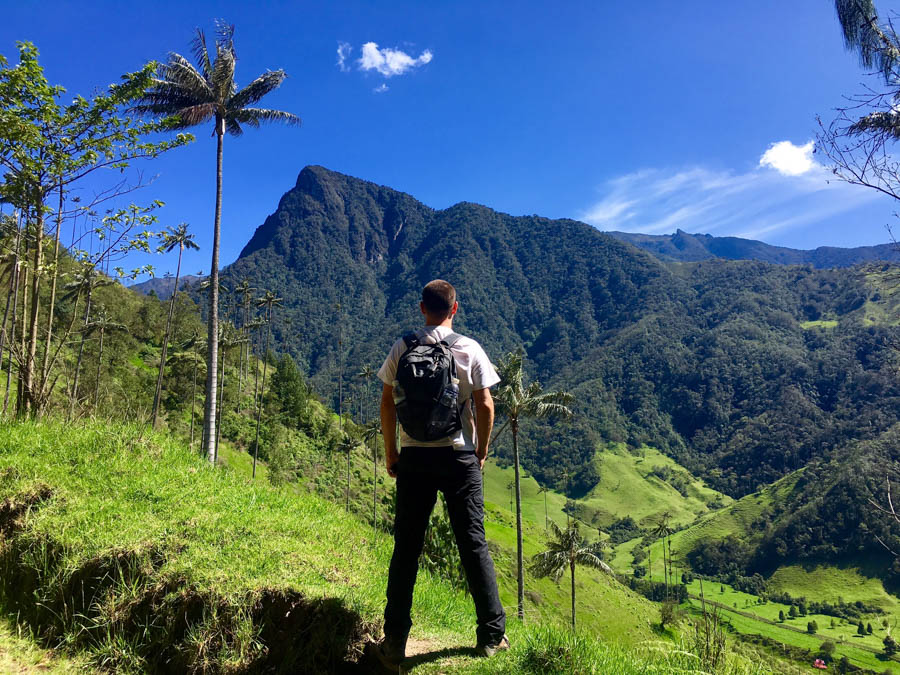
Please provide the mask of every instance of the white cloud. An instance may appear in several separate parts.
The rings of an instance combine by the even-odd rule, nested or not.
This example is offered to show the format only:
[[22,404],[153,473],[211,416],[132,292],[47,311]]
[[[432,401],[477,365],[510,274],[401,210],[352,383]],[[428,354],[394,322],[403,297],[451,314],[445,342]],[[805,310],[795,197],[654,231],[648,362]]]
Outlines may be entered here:
[[790,141],[781,141],[772,144],[761,157],[759,161],[759,166],[767,166],[773,168],[783,175],[792,176],[803,175],[818,166],[813,159],[814,142],[810,141],[801,146],[796,146]]
[[432,51],[425,49],[416,59],[401,50],[388,48],[380,49],[375,42],[367,42],[362,47],[362,56],[358,59],[359,69],[364,71],[373,70],[386,77],[390,77],[403,74],[414,68],[427,64],[433,59]]
[[[875,193],[834,180],[828,169],[810,160],[811,166],[801,173],[793,174],[789,181],[784,178],[784,164],[774,172],[760,167],[743,173],[695,167],[672,170],[647,169],[612,178],[603,188],[601,199],[576,216],[600,229],[658,234],[670,233],[680,228],[692,232],[712,233],[721,236],[759,237],[764,234],[770,236],[822,222],[858,208],[863,204],[878,198]],[[800,165],[796,163],[786,165],[797,171]],[[803,146],[799,150],[811,153],[811,147]]]
[[346,64],[346,60],[352,51],[352,46],[348,43],[339,41],[337,51],[337,65],[342,72],[350,72],[350,67]]
[[384,83],[382,83],[382,84],[375,88],[373,90],[374,93],[383,93],[387,91],[388,91],[389,87]]

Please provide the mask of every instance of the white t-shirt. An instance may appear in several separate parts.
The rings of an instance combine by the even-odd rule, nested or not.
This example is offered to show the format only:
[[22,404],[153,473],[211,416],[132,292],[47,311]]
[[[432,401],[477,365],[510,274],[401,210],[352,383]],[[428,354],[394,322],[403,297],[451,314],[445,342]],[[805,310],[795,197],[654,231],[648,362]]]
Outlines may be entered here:
[[[453,436],[429,442],[419,441],[408,436],[401,426],[400,439],[400,447],[414,446],[427,447],[453,446],[457,451],[475,451],[475,426],[472,408],[469,402],[473,391],[489,388],[499,382],[500,378],[483,349],[477,342],[463,335],[451,348],[456,365],[459,382],[459,399],[462,406],[461,420],[463,429]],[[400,357],[406,350],[406,344],[402,338],[394,343],[384,363],[378,372],[379,379],[386,384],[393,386]],[[435,343],[451,334],[453,329],[443,326],[427,326],[416,333],[421,336],[422,343]]]

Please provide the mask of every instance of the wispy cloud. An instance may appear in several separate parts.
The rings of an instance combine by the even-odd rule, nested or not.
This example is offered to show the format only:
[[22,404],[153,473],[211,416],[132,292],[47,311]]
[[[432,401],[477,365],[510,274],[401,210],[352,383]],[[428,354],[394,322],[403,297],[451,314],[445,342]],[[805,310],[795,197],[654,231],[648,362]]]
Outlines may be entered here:
[[347,65],[346,61],[352,51],[352,46],[348,43],[339,41],[337,51],[337,65],[341,72],[349,72],[351,68]]
[[404,74],[412,69],[431,63],[434,54],[429,50],[424,50],[418,57],[414,57],[399,49],[384,48],[380,49],[376,42],[367,42],[362,47],[362,55],[358,61],[359,69],[363,71],[373,70],[386,77],[391,77]]
[[812,160],[813,143],[800,146],[784,141],[771,145],[761,157],[757,168],[743,173],[698,167],[671,169],[652,168],[630,173],[610,180],[602,189],[602,198],[578,215],[580,219],[604,230],[617,230],[655,234],[670,233],[680,228],[688,231],[755,238],[809,225],[851,210],[878,197],[874,193],[835,180],[828,170]]
[[373,90],[374,93],[383,93],[388,91],[389,87],[384,83],[382,83],[382,84],[375,88]]

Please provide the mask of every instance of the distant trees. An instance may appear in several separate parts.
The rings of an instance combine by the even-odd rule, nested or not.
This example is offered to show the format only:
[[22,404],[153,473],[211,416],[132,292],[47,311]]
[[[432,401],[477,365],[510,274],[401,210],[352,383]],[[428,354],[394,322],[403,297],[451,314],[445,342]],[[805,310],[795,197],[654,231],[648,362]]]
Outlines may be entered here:
[[[517,578],[518,616],[520,620],[524,620],[524,574],[521,493],[520,460],[518,442],[519,424],[525,418],[571,417],[572,413],[567,404],[573,399],[572,395],[566,392],[544,392],[539,382],[533,382],[527,386],[524,384],[523,355],[521,351],[509,353],[499,366],[501,381],[494,394],[495,404],[499,413],[507,418],[504,427],[508,425],[511,431],[512,437],[515,485],[515,505],[517,540]],[[497,436],[504,431],[502,427]]]
[[284,70],[268,71],[239,91],[234,79],[236,59],[234,45],[234,27],[220,22],[215,42],[215,57],[211,59],[204,33],[199,30],[192,43],[196,66],[180,54],[170,53],[168,61],[160,67],[151,87],[141,96],[134,110],[140,113],[174,116],[173,128],[184,129],[212,121],[217,142],[216,169],[216,191],[209,293],[208,347],[204,439],[207,455],[210,461],[215,459],[217,367],[218,348],[219,270],[219,254],[222,196],[223,141],[226,132],[234,136],[242,135],[244,125],[256,128],[262,123],[300,124],[300,118],[288,112],[252,107],[262,98],[279,87],[285,77]]

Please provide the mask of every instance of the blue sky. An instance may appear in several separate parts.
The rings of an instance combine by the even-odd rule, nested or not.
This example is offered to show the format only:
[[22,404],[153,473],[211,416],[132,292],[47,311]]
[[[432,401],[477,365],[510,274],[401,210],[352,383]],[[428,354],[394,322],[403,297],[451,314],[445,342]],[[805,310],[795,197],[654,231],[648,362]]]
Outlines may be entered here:
[[[16,39],[35,42],[50,80],[85,95],[171,50],[188,55],[195,27],[211,32],[218,16],[236,25],[237,81],[243,85],[266,69],[284,68],[290,77],[264,104],[300,114],[303,127],[250,129],[242,138],[226,138],[222,262],[231,262],[306,164],[317,164],[402,190],[436,208],[471,200],[508,213],[579,218],[602,228],[663,233],[675,230],[750,237],[797,248],[883,243],[897,207],[865,189],[832,182],[820,156],[811,154],[817,114],[828,120],[834,107],[869,80],[843,46],[830,0],[761,0],[753,2],[326,2],[40,2],[4,2],[0,53],[14,58]],[[161,225],[189,222],[203,250],[186,258],[185,271],[208,270],[214,188],[214,140],[207,129],[197,129],[195,144],[141,168],[157,180],[134,200],[162,199]],[[174,261],[155,260],[159,273],[174,267]]]

